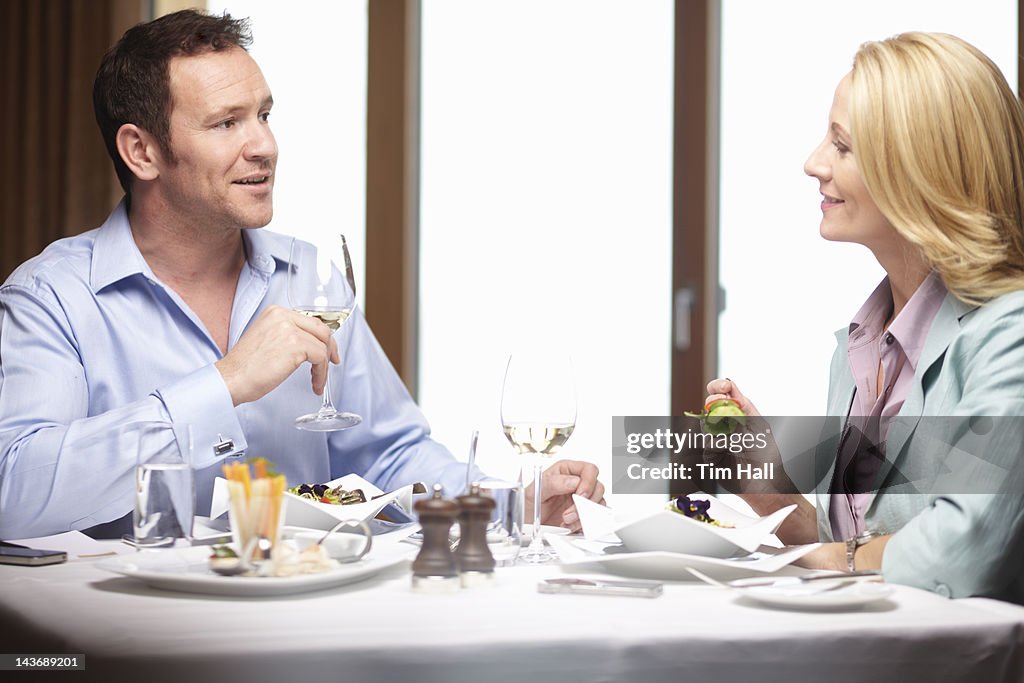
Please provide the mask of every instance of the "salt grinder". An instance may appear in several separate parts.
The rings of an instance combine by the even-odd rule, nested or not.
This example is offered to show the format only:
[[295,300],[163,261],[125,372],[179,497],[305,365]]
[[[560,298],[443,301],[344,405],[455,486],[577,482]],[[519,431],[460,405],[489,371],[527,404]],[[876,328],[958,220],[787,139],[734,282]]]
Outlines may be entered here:
[[441,593],[456,592],[459,587],[459,579],[454,557],[449,544],[449,532],[458,512],[458,506],[454,501],[443,498],[441,484],[435,484],[430,498],[417,501],[414,506],[422,529],[423,540],[421,548],[412,566],[413,574],[412,581],[413,589],[418,592]]
[[455,553],[455,558],[463,588],[494,584],[494,576],[495,560],[487,543],[486,534],[492,511],[497,505],[493,498],[481,495],[479,482],[475,482],[470,485],[469,493],[458,497],[460,533],[459,544]]

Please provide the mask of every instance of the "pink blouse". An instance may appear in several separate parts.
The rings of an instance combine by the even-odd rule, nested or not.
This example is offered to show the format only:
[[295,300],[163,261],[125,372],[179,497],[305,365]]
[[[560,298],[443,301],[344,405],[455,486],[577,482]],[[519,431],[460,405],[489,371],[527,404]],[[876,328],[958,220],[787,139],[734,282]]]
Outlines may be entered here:
[[[947,293],[940,277],[933,271],[922,283],[887,330],[882,328],[894,308],[888,276],[881,282],[854,317],[849,326],[848,358],[856,389],[848,418],[846,435],[841,444],[832,485],[829,514],[833,537],[837,540],[848,539],[866,531],[865,516],[873,496],[876,475],[885,456],[885,441],[891,421],[898,415],[909,392],[928,333]],[[883,369],[883,382],[880,393],[877,376],[880,363]]]

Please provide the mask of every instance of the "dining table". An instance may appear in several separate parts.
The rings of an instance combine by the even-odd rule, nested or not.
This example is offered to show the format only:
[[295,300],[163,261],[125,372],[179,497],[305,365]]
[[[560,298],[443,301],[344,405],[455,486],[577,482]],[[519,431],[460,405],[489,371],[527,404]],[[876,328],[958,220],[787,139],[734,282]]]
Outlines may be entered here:
[[[110,564],[175,550],[136,551],[117,541],[95,541],[90,552],[70,553],[68,562],[47,566],[0,566],[0,651],[9,663],[11,655],[78,655],[83,665],[72,680],[121,681],[337,681],[496,682],[706,681],[710,683],[830,681],[834,683],[871,681],[1024,682],[1024,607],[986,598],[950,599],[916,588],[894,584],[885,599],[846,608],[789,608],[763,604],[734,589],[702,583],[686,572],[663,577],[664,591],[655,597],[541,593],[537,585],[546,579],[571,576],[610,577],[600,566],[522,565],[496,568],[492,583],[443,593],[414,592],[410,566],[417,551],[414,545],[381,543],[361,563],[381,553],[402,554],[356,581],[293,594],[209,594],[164,588],[109,570]],[[66,681],[71,671],[48,672]]]

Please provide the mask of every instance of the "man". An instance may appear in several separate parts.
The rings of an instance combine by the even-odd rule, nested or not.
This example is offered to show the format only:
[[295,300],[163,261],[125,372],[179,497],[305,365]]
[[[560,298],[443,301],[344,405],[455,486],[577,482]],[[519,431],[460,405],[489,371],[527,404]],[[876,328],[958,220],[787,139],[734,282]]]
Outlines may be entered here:
[[[0,538],[30,537],[80,528],[104,536],[123,532],[133,504],[135,449],[183,448],[191,425],[199,514],[207,512],[214,482],[223,460],[256,454],[271,459],[292,483],[317,483],[354,471],[386,490],[418,480],[442,483],[450,495],[460,492],[467,468],[429,437],[429,428],[357,310],[335,338],[324,323],[284,308],[289,239],[257,229],[270,222],[278,150],[268,122],[274,100],[258,66],[245,49],[251,41],[245,22],[185,10],[133,28],[104,57],[93,88],[96,117],[126,196],[101,228],[53,244],[18,269],[0,289]],[[344,405],[365,418],[357,428],[329,434],[294,430],[291,423],[301,406],[316,402],[302,366],[310,362],[313,392],[324,391],[328,357],[338,364],[340,347],[347,350],[336,385],[344,388]],[[594,465],[563,460],[545,475],[543,521],[579,528],[571,493],[601,501],[603,493]]]

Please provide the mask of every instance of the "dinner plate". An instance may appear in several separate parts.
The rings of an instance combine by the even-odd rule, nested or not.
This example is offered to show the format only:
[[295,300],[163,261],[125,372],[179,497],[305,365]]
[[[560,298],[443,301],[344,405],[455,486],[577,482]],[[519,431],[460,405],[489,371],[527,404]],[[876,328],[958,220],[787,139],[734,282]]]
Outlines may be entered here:
[[734,589],[746,598],[769,606],[793,609],[845,609],[864,606],[887,598],[893,591],[891,586],[875,581],[853,583],[830,591],[831,586],[824,586],[819,582],[811,582],[804,584],[761,586]]
[[553,536],[547,540],[558,553],[563,567],[597,567],[607,572],[631,577],[661,580],[692,581],[697,580],[687,569],[692,567],[720,581],[724,581],[753,576],[796,574],[798,570],[789,568],[793,562],[821,545],[817,543],[782,549],[763,547],[757,552],[742,557],[720,558],[661,551],[629,552],[623,546],[607,544],[559,536]]
[[384,570],[410,560],[414,552],[396,545],[381,551],[375,550],[360,560],[325,572],[284,577],[221,576],[214,573],[208,567],[209,548],[190,548],[147,551],[96,562],[98,568],[137,579],[154,588],[172,591],[225,596],[254,597],[280,596],[331,588],[364,580]]
[[[541,525],[540,529],[542,533],[543,537],[554,536],[566,536],[571,533],[569,529],[562,527],[547,525]],[[532,540],[533,528],[532,524],[527,523],[522,526],[521,541],[521,545],[529,545]]]

